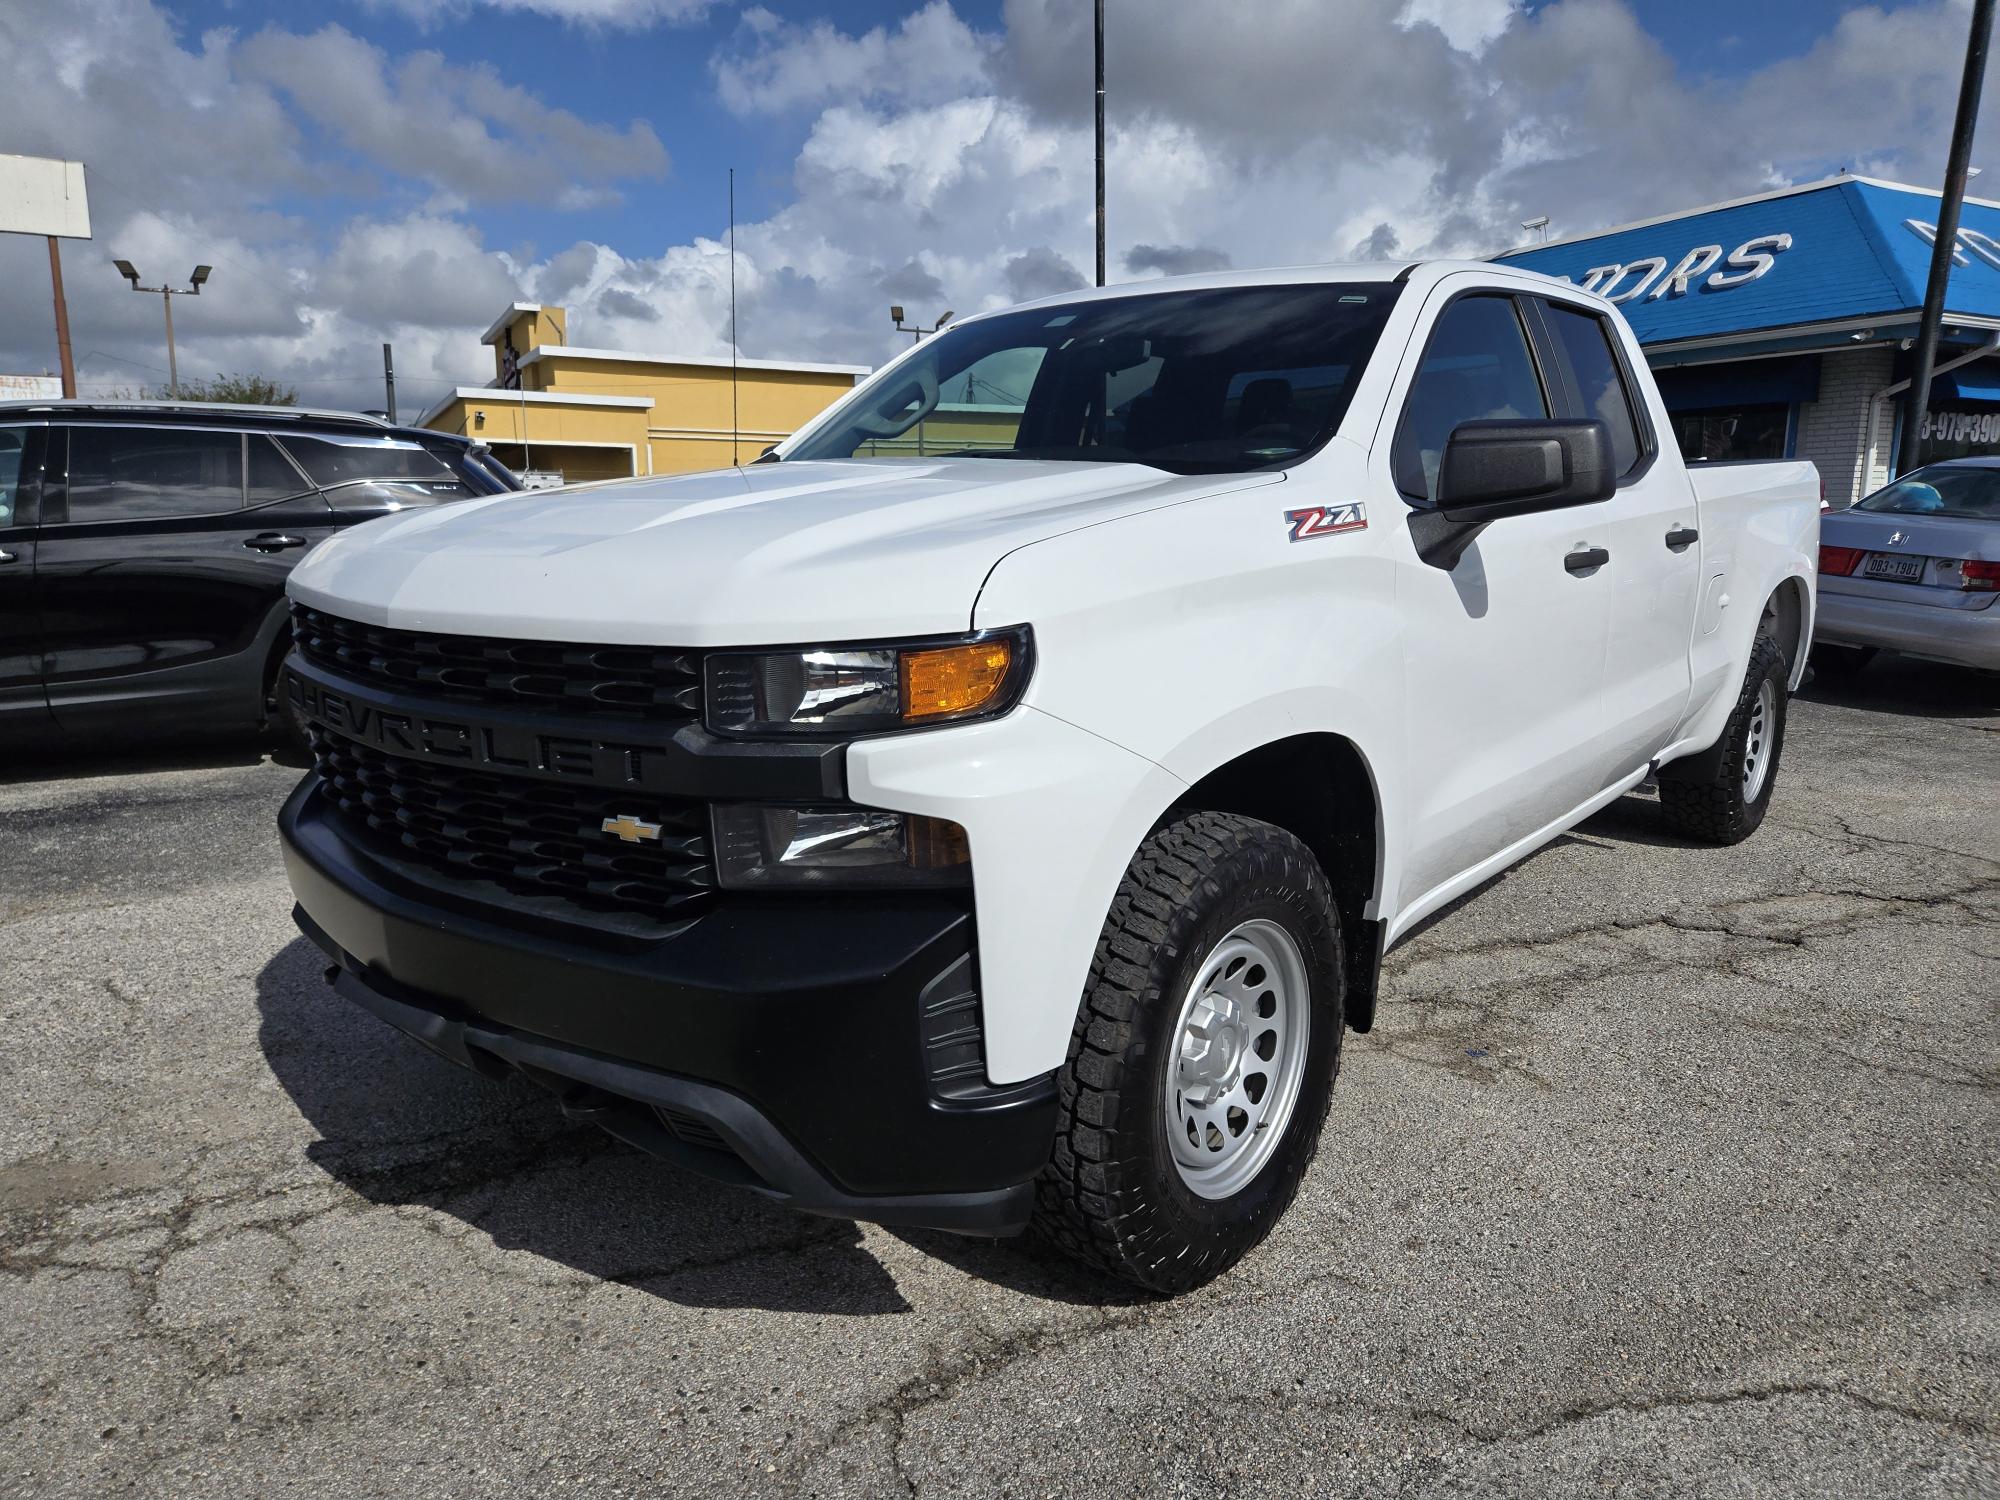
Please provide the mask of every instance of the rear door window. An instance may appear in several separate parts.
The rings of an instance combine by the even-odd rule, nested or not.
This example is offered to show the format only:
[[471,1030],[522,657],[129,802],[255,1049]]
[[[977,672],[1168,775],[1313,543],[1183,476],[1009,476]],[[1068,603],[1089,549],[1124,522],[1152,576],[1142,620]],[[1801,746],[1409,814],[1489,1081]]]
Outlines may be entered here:
[[293,497],[311,490],[313,486],[267,435],[251,434],[247,436],[246,496],[249,506],[257,506]]
[[235,431],[158,427],[79,426],[70,427],[67,508],[71,523],[207,515],[241,510],[244,500],[242,434]]
[[1598,419],[1606,422],[1611,437],[1615,472],[1622,478],[1638,464],[1642,452],[1633,399],[1613,351],[1611,331],[1602,317],[1558,302],[1542,302],[1549,328],[1565,356],[1579,396],[1581,409],[1564,415],[1580,419]]

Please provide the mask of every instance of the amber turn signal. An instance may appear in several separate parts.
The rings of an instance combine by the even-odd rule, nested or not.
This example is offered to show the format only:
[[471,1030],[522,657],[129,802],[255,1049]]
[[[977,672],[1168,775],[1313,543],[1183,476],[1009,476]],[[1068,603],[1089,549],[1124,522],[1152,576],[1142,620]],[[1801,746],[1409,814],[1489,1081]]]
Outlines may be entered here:
[[932,649],[907,650],[901,656],[902,709],[907,722],[971,713],[994,698],[1005,684],[1013,661],[1014,642],[1005,636],[987,640]]

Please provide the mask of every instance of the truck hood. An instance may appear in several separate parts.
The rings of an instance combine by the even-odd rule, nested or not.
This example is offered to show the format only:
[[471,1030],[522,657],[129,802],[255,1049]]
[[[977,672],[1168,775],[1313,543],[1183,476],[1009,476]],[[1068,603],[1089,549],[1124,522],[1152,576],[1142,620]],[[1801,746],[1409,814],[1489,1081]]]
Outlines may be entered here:
[[964,630],[987,572],[1006,553],[1031,542],[1140,511],[1282,480],[1282,473],[1176,476],[1142,465],[947,458],[794,462],[515,494],[408,512],[361,525],[313,549],[291,573],[292,598],[346,618],[392,628],[613,644],[712,646],[839,641]]

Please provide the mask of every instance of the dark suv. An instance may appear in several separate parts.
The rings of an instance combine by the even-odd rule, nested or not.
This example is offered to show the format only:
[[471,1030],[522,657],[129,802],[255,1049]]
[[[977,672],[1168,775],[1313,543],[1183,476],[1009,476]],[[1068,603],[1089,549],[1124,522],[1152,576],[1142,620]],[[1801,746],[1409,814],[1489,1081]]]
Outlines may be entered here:
[[287,723],[274,694],[276,671],[289,642],[284,580],[305,549],[340,528],[395,511],[519,488],[513,476],[482,448],[458,437],[351,414],[225,405],[45,402],[0,403],[0,745],[151,734],[249,731]]

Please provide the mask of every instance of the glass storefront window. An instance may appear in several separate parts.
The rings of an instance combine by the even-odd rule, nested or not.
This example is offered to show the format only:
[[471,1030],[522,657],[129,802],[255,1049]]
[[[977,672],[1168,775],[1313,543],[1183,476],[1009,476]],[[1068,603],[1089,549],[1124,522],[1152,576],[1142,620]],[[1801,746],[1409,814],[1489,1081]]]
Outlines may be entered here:
[[1929,410],[1916,455],[1918,465],[1954,458],[2000,454],[2000,406],[1982,405],[1978,406],[1955,406]]
[[1708,461],[1776,459],[1785,457],[1790,405],[1774,403],[1679,411],[1670,414],[1677,442],[1685,461]]

